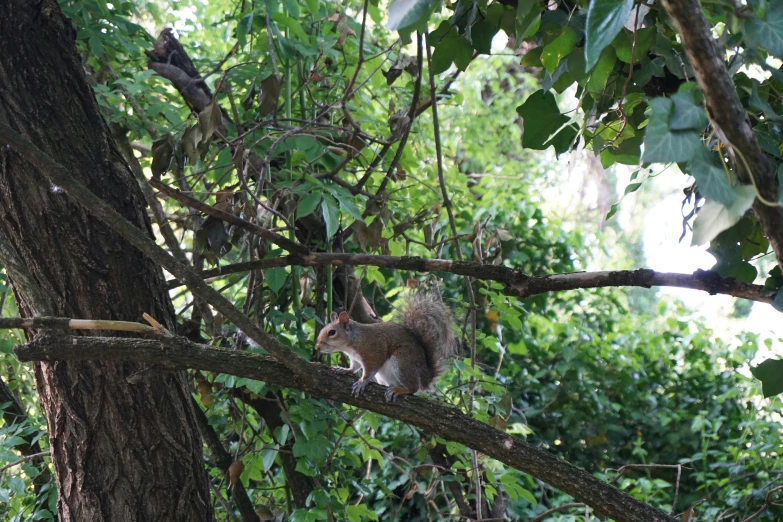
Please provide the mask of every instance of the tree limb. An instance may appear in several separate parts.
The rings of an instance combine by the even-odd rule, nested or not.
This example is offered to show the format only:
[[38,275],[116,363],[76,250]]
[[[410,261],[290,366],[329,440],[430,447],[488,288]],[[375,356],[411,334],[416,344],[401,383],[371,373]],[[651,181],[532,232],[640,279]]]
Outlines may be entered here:
[[293,371],[271,357],[238,351],[207,347],[176,337],[159,340],[87,337],[69,337],[57,331],[41,336],[28,345],[14,347],[15,352],[21,361],[42,360],[90,360],[135,361],[155,364],[166,369],[192,368],[260,380],[270,385],[302,390],[314,396],[358,406],[397,419],[465,445],[544,481],[590,506],[598,512],[619,522],[674,522],[673,518],[547,452],[465,415],[460,411],[420,397],[404,396],[396,403],[385,403],[383,387],[372,384],[360,398],[351,395],[351,377],[337,375],[324,366],[309,364]]
[[[232,264],[201,272],[201,277],[210,278],[259,269],[289,266],[309,266],[332,265],[369,266],[421,272],[440,272],[468,276],[481,280],[494,281],[506,284],[505,295],[523,298],[549,292],[591,288],[630,286],[649,288],[653,286],[677,287],[704,291],[710,294],[722,294],[764,303],[771,304],[774,296],[765,295],[763,286],[741,282],[731,278],[722,278],[714,271],[697,270],[691,274],[667,273],[644,269],[625,271],[578,272],[541,276],[529,276],[513,268],[475,263],[416,257],[342,253],[313,253],[303,257],[293,255]],[[183,284],[175,280],[169,280],[167,288],[175,288]]]

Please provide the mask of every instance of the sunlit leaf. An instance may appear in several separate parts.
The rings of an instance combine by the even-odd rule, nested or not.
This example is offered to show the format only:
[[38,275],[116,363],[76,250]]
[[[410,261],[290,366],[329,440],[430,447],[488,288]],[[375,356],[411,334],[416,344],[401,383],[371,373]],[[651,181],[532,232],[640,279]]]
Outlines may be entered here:
[[752,185],[742,185],[735,188],[736,197],[730,208],[714,200],[708,200],[700,210],[694,222],[692,245],[697,246],[707,243],[719,234],[739,221],[752,204],[755,198],[755,191]]
[[617,35],[622,28],[634,4],[634,0],[592,0],[588,7],[585,40],[585,48],[586,66],[589,71],[596,64],[602,51]]

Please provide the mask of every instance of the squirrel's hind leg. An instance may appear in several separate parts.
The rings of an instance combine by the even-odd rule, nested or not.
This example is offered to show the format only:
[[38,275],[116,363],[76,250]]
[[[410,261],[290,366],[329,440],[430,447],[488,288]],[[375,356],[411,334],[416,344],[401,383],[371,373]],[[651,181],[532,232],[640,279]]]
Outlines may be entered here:
[[393,386],[386,389],[385,396],[386,402],[396,402],[396,400],[399,395],[412,394],[416,393],[417,390],[411,390],[402,386]]

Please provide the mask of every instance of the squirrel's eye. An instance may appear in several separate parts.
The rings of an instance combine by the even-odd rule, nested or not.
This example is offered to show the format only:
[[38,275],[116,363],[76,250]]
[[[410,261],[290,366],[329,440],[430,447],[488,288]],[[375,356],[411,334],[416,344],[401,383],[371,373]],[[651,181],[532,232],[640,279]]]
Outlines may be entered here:
[[330,329],[328,333],[328,334],[330,337],[336,335],[336,330],[332,329]]

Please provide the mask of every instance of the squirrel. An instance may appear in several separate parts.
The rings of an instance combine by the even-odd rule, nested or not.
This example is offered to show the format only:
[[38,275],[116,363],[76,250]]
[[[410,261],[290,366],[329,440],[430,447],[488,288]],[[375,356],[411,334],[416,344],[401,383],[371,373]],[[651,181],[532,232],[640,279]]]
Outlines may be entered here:
[[379,384],[388,386],[385,394],[386,402],[395,402],[398,395],[415,393],[429,388],[443,370],[444,363],[452,351],[455,341],[452,329],[452,313],[439,297],[431,293],[419,292],[408,296],[396,321],[371,324],[362,324],[350,319],[346,312],[331,314],[330,321],[319,333],[315,348],[323,353],[341,352],[347,355],[351,363],[349,368],[335,367],[335,371],[342,374],[353,374],[362,369],[362,378],[355,382],[351,393],[358,398],[373,377]]

